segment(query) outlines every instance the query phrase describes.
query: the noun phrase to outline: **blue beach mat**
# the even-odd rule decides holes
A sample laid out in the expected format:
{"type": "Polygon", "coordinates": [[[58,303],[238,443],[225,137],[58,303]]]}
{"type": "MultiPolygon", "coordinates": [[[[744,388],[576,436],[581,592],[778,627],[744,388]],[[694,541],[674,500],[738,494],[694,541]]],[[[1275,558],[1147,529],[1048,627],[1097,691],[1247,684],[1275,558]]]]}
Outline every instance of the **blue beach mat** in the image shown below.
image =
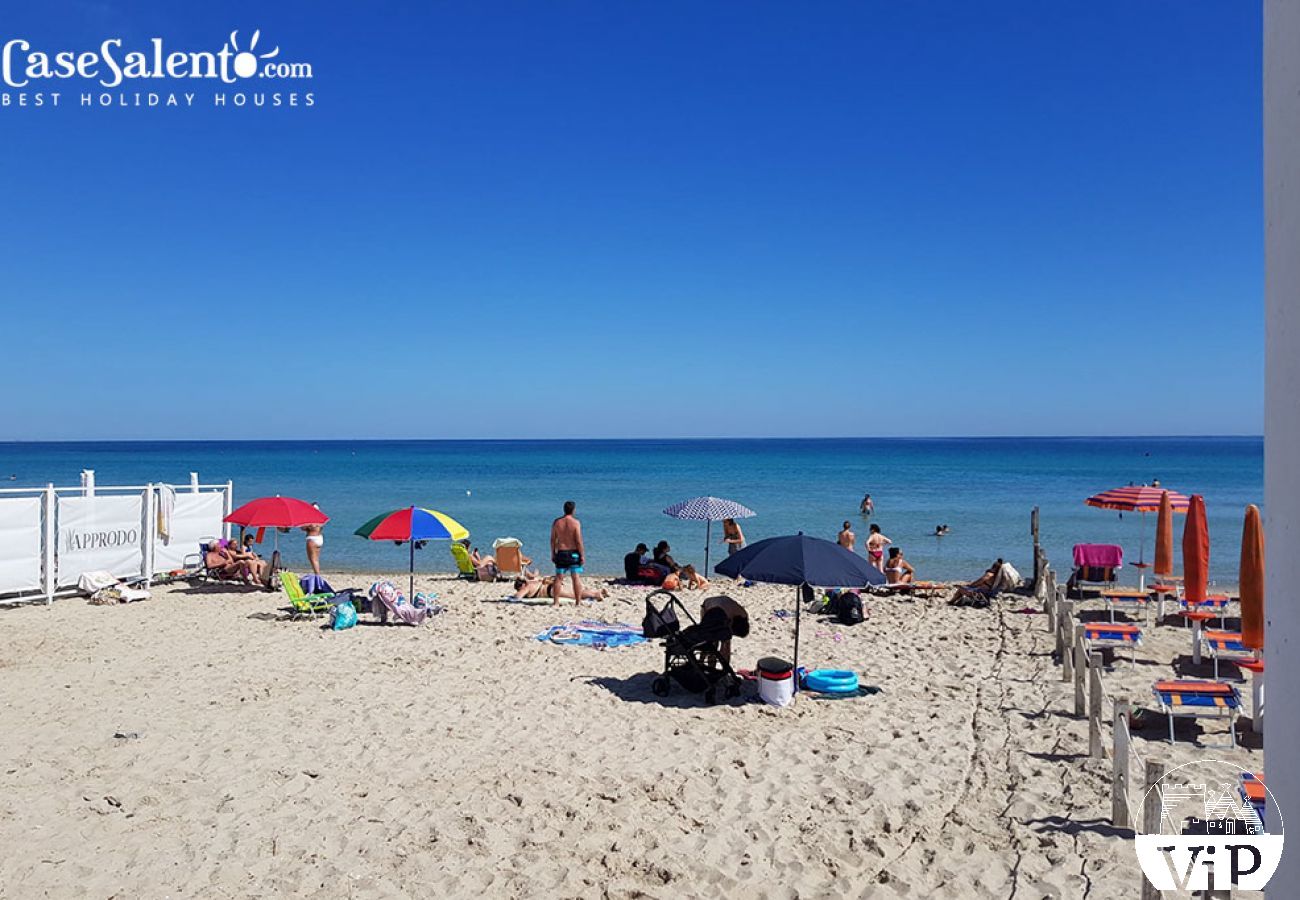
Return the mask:
{"type": "Polygon", "coordinates": [[[646,639],[639,628],[622,623],[610,623],[590,621],[582,621],[553,626],[534,636],[539,641],[561,644],[594,647],[600,649],[622,647],[645,643],[646,639]]]}

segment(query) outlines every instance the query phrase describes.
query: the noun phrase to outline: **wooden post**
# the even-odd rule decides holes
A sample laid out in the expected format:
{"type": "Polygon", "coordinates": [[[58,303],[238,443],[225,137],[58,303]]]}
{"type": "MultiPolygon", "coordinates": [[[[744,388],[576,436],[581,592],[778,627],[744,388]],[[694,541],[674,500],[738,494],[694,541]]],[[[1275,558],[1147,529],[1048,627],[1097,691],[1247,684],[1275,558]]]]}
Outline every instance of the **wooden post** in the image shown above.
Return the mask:
{"type": "MultiPolygon", "coordinates": [[[[1155,788],[1165,773],[1164,765],[1148,761],[1145,766],[1144,779],[1143,834],[1159,834],[1161,826],[1161,803],[1160,790],[1155,788]]],[[[1161,894],[1143,874],[1141,900],[1160,900],[1161,894]]]]}
{"type": "Polygon", "coordinates": [[[1054,589],[1055,583],[1055,579],[1054,572],[1049,568],[1047,573],[1046,584],[1046,588],[1044,594],[1044,604],[1049,632],[1054,633],[1056,628],[1056,608],[1057,600],[1054,589]]]}
{"type": "Polygon", "coordinates": [[[1060,650],[1060,658],[1062,662],[1062,681],[1069,683],[1074,679],[1074,667],[1072,642],[1073,632],[1073,603],[1069,601],[1062,601],[1061,611],[1059,615],[1058,632],[1058,646],[1060,650]]]}
{"type": "Polygon", "coordinates": [[[1034,571],[1034,582],[1035,588],[1039,587],[1042,572],[1041,567],[1039,522],[1039,509],[1036,505],[1032,510],[1031,515],[1031,532],[1033,547],[1034,571]]]}
{"type": "Polygon", "coordinates": [[[1104,758],[1105,753],[1101,733],[1103,694],[1101,680],[1102,664],[1101,653],[1093,652],[1088,659],[1089,681],[1089,755],[1093,758],[1104,758]]]}
{"type": "Polygon", "coordinates": [[[1084,625],[1075,625],[1071,644],[1073,653],[1074,697],[1074,712],[1076,716],[1082,716],[1086,714],[1085,699],[1085,678],[1087,677],[1088,663],[1083,635],[1084,631],[1084,625]]]}
{"type": "Polygon", "coordinates": [[[1115,700],[1113,706],[1113,738],[1112,795],[1112,825],[1118,828],[1126,828],[1131,826],[1128,811],[1129,757],[1129,739],[1128,720],[1131,712],[1129,701],[1115,700]]]}

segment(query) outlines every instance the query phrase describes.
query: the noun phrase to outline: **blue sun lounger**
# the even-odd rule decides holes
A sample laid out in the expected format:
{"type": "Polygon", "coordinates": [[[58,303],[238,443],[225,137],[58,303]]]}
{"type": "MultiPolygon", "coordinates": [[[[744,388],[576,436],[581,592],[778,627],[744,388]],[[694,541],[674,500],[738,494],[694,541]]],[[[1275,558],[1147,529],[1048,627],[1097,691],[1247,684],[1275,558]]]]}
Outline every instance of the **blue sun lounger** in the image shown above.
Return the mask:
{"type": "Polygon", "coordinates": [[[1106,647],[1117,648],[1128,647],[1130,651],[1131,663],[1135,664],[1135,649],[1142,644],[1142,631],[1138,626],[1127,624],[1086,623],[1083,634],[1085,644],[1090,651],[1092,647],[1106,647]]]}
{"type": "Polygon", "coordinates": [[[1229,719],[1230,746],[1236,748],[1235,727],[1241,704],[1239,692],[1233,685],[1216,681],[1177,680],[1155,682],[1152,689],[1159,710],[1168,716],[1170,743],[1175,743],[1174,726],[1174,717],[1202,718],[1225,718],[1229,719]]]}

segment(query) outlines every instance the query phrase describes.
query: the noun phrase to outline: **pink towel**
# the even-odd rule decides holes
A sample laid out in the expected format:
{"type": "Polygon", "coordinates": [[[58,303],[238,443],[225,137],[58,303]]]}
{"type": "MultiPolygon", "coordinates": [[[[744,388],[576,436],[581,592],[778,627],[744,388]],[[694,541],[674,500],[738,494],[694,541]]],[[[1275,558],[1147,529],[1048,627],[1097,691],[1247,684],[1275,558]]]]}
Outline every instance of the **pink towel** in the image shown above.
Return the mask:
{"type": "Polygon", "coordinates": [[[1118,568],[1122,566],[1122,549],[1119,545],[1097,544],[1076,544],[1073,549],[1073,557],[1075,566],[1081,566],[1105,568],[1118,568]]]}

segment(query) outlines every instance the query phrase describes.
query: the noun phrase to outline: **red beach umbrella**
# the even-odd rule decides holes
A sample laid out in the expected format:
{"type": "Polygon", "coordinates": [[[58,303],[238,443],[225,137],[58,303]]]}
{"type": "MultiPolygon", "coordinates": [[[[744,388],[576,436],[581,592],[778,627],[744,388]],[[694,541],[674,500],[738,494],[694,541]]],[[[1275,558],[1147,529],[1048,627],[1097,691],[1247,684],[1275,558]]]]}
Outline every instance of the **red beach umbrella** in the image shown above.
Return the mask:
{"type": "Polygon", "coordinates": [[[1154,571],[1157,576],[1169,576],[1173,574],[1173,508],[1171,499],[1168,491],[1163,491],[1157,520],[1154,571]]]}
{"type": "Polygon", "coordinates": [[[313,505],[294,498],[276,496],[259,498],[245,503],[224,518],[224,522],[247,527],[293,528],[309,525],[322,525],[329,521],[329,517],[313,505]]]}
{"type": "Polygon", "coordinates": [[[1202,602],[1206,599],[1208,583],[1209,539],[1204,500],[1198,493],[1190,498],[1182,541],[1185,596],[1189,602],[1202,602]]]}
{"type": "Polygon", "coordinates": [[[1105,491],[1086,499],[1085,504],[1093,507],[1128,512],[1154,512],[1159,510],[1163,496],[1168,495],[1173,510],[1177,512],[1186,512],[1190,502],[1186,495],[1156,486],[1130,485],[1105,491]]]}
{"type": "Polygon", "coordinates": [[[1136,566],[1140,573],[1139,586],[1143,583],[1143,574],[1147,565],[1144,558],[1145,542],[1145,514],[1160,510],[1162,499],[1167,495],[1173,511],[1186,512],[1189,500],[1185,495],[1156,486],[1138,485],[1129,485],[1101,492],[1086,499],[1085,504],[1091,507],[1126,512],[1139,512],[1142,516],[1139,557],[1136,566]]]}
{"type": "Polygon", "coordinates": [[[1260,512],[1256,504],[1247,505],[1243,530],[1239,576],[1239,591],[1241,611],[1242,645],[1255,650],[1264,650],[1264,534],[1260,512]]]}

